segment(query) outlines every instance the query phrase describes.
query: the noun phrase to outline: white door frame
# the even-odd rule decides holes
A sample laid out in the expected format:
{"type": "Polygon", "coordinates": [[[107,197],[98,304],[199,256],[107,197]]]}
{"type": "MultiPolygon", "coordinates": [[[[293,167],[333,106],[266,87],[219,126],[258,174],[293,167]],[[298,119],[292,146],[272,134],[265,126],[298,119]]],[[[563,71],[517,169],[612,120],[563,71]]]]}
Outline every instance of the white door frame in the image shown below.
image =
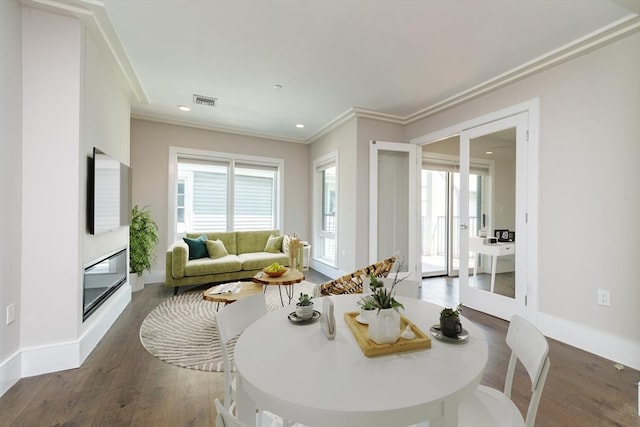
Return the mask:
{"type": "Polygon", "coordinates": [[[419,212],[417,205],[420,177],[418,164],[420,160],[419,152],[421,147],[413,144],[379,141],[370,141],[370,159],[369,166],[370,170],[369,213],[369,259],[371,263],[377,262],[378,242],[378,212],[377,207],[379,202],[378,191],[378,151],[395,151],[408,153],[409,157],[409,184],[408,229],[408,253],[404,255],[408,273],[407,278],[417,281],[421,280],[421,274],[418,270],[418,260],[420,239],[411,240],[411,236],[420,236],[418,216],[419,212]]]}
{"type": "MultiPolygon", "coordinates": [[[[526,111],[506,117],[461,132],[460,141],[460,200],[468,201],[469,193],[468,185],[469,181],[469,164],[470,142],[476,138],[510,128],[516,128],[516,190],[515,199],[516,215],[515,222],[517,233],[515,259],[515,294],[513,298],[475,288],[469,286],[468,247],[463,249],[463,244],[469,244],[469,228],[460,229],[461,247],[460,261],[459,290],[461,302],[465,305],[503,319],[509,320],[515,314],[526,316],[526,276],[527,268],[525,247],[527,242],[526,205],[527,186],[526,181],[526,135],[528,124],[526,111]]],[[[467,202],[460,202],[460,212],[461,222],[468,223],[469,215],[467,202]]],[[[490,217],[496,217],[494,212],[490,217]]]]}
{"type": "Polygon", "coordinates": [[[425,144],[441,140],[481,125],[524,112],[528,114],[528,128],[526,184],[528,191],[526,195],[527,239],[524,249],[528,268],[524,279],[526,283],[526,300],[525,315],[533,324],[537,323],[538,311],[538,228],[538,183],[540,123],[540,101],[538,97],[534,99],[458,123],[413,139],[409,142],[421,146],[425,144]]]}

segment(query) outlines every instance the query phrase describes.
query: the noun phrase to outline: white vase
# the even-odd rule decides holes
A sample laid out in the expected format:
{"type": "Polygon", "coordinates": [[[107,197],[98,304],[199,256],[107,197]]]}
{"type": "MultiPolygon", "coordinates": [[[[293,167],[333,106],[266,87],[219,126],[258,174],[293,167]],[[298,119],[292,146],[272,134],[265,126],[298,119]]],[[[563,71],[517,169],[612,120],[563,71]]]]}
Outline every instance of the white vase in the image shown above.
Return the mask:
{"type": "Polygon", "coordinates": [[[372,315],[369,320],[368,335],[371,340],[378,344],[391,344],[396,342],[399,338],[401,333],[400,328],[401,320],[400,315],[396,309],[390,308],[392,309],[383,309],[378,311],[377,314],[372,315]]]}
{"type": "Polygon", "coordinates": [[[129,273],[129,280],[132,292],[136,292],[140,291],[144,289],[144,279],[142,275],[138,275],[137,273],[129,273]]]}

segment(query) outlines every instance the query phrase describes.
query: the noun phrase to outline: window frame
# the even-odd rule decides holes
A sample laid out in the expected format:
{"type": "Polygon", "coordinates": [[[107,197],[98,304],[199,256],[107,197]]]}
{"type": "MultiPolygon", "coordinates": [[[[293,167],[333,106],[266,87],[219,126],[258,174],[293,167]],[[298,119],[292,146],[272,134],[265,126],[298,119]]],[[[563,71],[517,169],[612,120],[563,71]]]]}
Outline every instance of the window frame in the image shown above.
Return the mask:
{"type": "MultiPolygon", "coordinates": [[[[284,159],[240,154],[236,153],[220,152],[182,147],[170,146],[168,162],[168,190],[167,241],[168,247],[185,234],[177,231],[177,183],[180,178],[178,170],[178,158],[191,158],[204,161],[237,163],[243,166],[251,165],[273,167],[277,168],[276,177],[274,209],[275,229],[283,229],[284,195],[284,159]]],[[[230,176],[230,184],[233,189],[233,177],[230,176]]],[[[233,227],[233,218],[229,222],[233,227]]]]}
{"type": "Polygon", "coordinates": [[[339,238],[339,214],[340,210],[339,205],[339,155],[338,151],[334,151],[318,158],[313,161],[313,215],[313,260],[334,268],[338,268],[339,238]],[[324,209],[323,176],[322,171],[335,166],[335,201],[334,199],[335,213],[334,219],[335,225],[335,232],[327,232],[323,229],[324,209]],[[330,239],[334,241],[335,251],[331,260],[324,255],[324,239],[330,239]]]}

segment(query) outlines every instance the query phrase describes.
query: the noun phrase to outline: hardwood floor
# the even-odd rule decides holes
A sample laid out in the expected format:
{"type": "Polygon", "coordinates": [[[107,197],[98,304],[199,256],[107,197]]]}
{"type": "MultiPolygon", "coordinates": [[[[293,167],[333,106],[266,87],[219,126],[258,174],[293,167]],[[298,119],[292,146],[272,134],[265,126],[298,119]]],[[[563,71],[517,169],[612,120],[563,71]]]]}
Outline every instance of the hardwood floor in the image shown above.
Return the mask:
{"type": "MultiPolygon", "coordinates": [[[[222,397],[223,374],[189,370],[170,365],[151,356],[141,345],[139,339],[140,324],[148,313],[163,300],[172,296],[174,292],[160,284],[146,285],[144,290],[134,294],[130,304],[80,368],[22,379],[0,398],[0,426],[213,426],[215,418],[213,399],[222,397]]],[[[637,384],[640,379],[640,372],[631,369],[615,370],[612,362],[549,339],[551,348],[551,368],[541,401],[536,426],[640,426],[640,418],[637,414],[637,384]]],[[[489,342],[490,353],[483,384],[502,389],[509,354],[504,341],[508,323],[466,308],[464,315],[483,329],[489,342]]],[[[528,397],[527,386],[520,386],[524,371],[518,371],[513,397],[523,410],[528,397]]],[[[318,283],[326,279],[319,272],[305,272],[308,280],[318,283]]]]}

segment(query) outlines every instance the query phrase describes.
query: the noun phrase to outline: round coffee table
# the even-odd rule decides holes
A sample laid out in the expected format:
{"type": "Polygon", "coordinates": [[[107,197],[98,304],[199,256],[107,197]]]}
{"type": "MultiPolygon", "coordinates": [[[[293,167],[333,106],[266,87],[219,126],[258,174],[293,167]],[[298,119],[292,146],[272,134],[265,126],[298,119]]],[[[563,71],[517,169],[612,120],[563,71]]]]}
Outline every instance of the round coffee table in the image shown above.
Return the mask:
{"type": "Polygon", "coordinates": [[[288,271],[281,276],[277,277],[269,277],[266,273],[262,272],[257,273],[252,279],[254,283],[267,286],[272,285],[278,285],[282,307],[284,303],[282,295],[282,287],[284,286],[287,297],[290,304],[293,297],[294,285],[301,282],[305,279],[304,275],[299,271],[290,267],[288,271]]]}
{"type": "Polygon", "coordinates": [[[220,303],[229,304],[246,297],[259,293],[263,291],[262,285],[252,282],[236,282],[240,285],[238,292],[228,293],[215,293],[220,291],[220,287],[226,284],[221,284],[213,287],[203,292],[203,299],[207,301],[216,302],[216,311],[218,308],[220,303]]]}

